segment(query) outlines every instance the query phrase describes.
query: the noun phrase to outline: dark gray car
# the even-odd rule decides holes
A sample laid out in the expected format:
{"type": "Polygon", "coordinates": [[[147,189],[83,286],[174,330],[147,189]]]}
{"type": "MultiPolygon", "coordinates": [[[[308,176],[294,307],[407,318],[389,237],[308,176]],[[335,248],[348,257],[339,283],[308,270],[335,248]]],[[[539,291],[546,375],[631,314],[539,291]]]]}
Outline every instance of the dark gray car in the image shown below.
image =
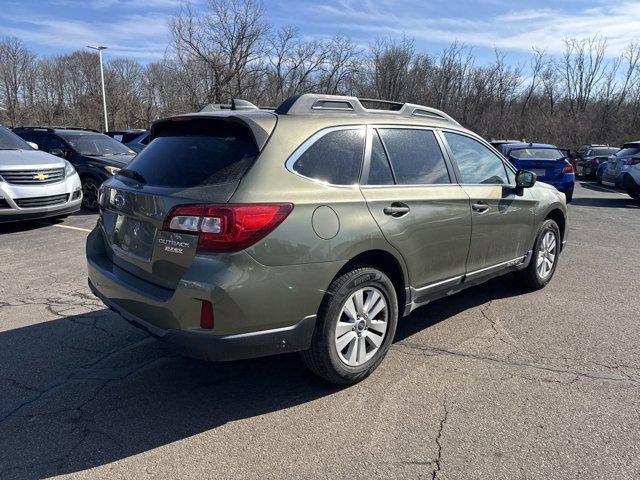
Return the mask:
{"type": "Polygon", "coordinates": [[[486,142],[441,111],[417,105],[389,103],[387,111],[367,108],[371,103],[356,98],[307,94],[290,98],[273,112],[247,107],[177,116],[156,122],[151,128],[151,143],[127,166],[101,187],[99,222],[87,239],[89,283],[95,294],[125,319],[192,356],[212,360],[230,360],[299,350],[306,364],[321,377],[339,384],[350,384],[365,378],[379,365],[391,345],[398,320],[423,304],[511,271],[524,283],[533,288],[545,287],[554,274],[567,233],[565,196],[549,185],[536,181],[533,172],[517,171],[486,142]]]}

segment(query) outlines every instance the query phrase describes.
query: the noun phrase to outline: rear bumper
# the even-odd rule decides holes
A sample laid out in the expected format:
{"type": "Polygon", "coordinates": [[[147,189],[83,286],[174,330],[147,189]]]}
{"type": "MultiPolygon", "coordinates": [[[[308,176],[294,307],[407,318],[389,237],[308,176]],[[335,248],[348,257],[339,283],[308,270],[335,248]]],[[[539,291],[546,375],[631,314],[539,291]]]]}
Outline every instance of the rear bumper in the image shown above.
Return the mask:
{"type": "Polygon", "coordinates": [[[542,181],[553,186],[558,190],[565,193],[574,190],[575,182],[575,176],[572,174],[566,174],[562,176],[564,177],[554,180],[544,180],[542,181]]]}
{"type": "Polygon", "coordinates": [[[89,278],[89,286],[92,292],[109,308],[118,314],[129,323],[162,340],[167,342],[171,349],[177,353],[207,361],[230,361],[305,350],[309,348],[313,332],[315,327],[316,315],[307,316],[292,326],[241,334],[219,336],[191,331],[184,331],[173,329],[162,329],[131,314],[108,299],[97,290],[89,278]]]}
{"type": "Polygon", "coordinates": [[[164,288],[137,277],[115,265],[107,255],[101,227],[99,224],[87,238],[88,284],[95,295],[127,321],[174,346],[179,352],[196,358],[219,361],[240,359],[308,349],[315,324],[315,317],[328,285],[335,274],[342,267],[342,262],[269,267],[256,262],[246,251],[228,255],[198,256],[179,281],[175,289],[164,288]],[[212,302],[214,315],[214,329],[200,329],[200,312],[203,299],[212,302]]]}

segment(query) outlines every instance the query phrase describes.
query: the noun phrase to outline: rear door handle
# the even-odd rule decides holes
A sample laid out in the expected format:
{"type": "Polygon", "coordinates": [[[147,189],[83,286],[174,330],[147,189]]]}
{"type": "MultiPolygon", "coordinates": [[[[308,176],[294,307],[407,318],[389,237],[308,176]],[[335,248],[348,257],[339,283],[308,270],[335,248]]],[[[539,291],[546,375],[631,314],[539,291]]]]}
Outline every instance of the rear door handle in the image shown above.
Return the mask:
{"type": "Polygon", "coordinates": [[[401,217],[409,213],[410,209],[408,205],[400,202],[395,202],[390,205],[384,208],[383,211],[386,215],[389,215],[396,218],[401,217]]]}
{"type": "Polygon", "coordinates": [[[472,206],[473,211],[474,211],[481,214],[484,213],[489,210],[490,206],[485,202],[483,201],[479,201],[475,203],[472,206]]]}

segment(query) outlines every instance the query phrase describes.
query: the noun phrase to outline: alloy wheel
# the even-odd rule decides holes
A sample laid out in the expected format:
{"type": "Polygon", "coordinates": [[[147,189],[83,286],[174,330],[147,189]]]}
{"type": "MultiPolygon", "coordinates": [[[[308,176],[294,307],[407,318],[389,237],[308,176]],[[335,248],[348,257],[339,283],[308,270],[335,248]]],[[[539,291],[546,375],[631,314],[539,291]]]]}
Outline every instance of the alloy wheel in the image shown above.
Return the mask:
{"type": "Polygon", "coordinates": [[[537,260],[537,271],[540,278],[544,280],[551,274],[557,255],[557,245],[556,236],[553,231],[547,231],[543,236],[538,253],[537,260]]]}
{"type": "Polygon", "coordinates": [[[350,366],[359,366],[365,363],[374,356],[381,346],[385,338],[388,325],[388,305],[385,296],[377,288],[369,286],[362,288],[351,294],[344,304],[338,317],[335,332],[335,346],[339,357],[342,362],[350,366]]]}

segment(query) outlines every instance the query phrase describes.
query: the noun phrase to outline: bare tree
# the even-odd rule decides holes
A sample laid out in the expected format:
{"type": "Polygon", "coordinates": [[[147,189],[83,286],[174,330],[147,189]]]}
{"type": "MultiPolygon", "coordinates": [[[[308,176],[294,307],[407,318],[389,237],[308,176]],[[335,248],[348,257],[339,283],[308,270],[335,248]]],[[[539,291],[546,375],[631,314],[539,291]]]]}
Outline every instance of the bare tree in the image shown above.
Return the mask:
{"type": "Polygon", "coordinates": [[[201,63],[205,68],[202,79],[207,85],[206,102],[221,102],[230,96],[240,95],[244,94],[244,80],[262,66],[259,60],[264,50],[264,38],[269,27],[265,19],[262,4],[254,0],[210,0],[206,12],[199,14],[195,13],[191,5],[187,3],[177,15],[170,21],[171,47],[176,62],[183,68],[191,67],[195,63],[201,63]]]}

